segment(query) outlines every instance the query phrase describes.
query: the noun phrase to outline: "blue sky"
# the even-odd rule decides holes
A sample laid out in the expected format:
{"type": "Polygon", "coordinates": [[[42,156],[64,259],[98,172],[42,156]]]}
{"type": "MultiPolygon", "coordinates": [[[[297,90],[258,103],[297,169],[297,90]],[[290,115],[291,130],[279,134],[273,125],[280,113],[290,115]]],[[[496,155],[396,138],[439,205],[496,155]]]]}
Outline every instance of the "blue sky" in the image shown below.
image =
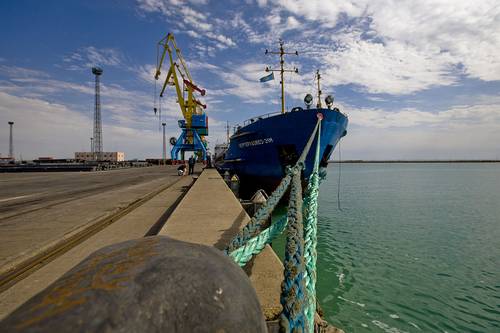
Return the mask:
{"type": "MultiPolygon", "coordinates": [[[[102,77],[103,149],[125,151],[127,159],[161,156],[161,134],[153,110],[153,76],[156,59],[156,43],[169,32],[173,32],[197,84],[208,91],[204,99],[210,120],[210,145],[223,141],[226,121],[233,125],[253,116],[280,110],[278,80],[263,84],[257,80],[265,75],[264,66],[278,66],[277,58],[263,54],[266,48],[276,49],[279,38],[285,39],[287,50],[299,52],[299,56],[288,56],[288,65],[299,67],[299,74],[287,74],[287,107],[301,106],[305,93],[314,93],[313,78],[317,68],[323,73],[323,93],[334,94],[336,106],[349,115],[350,125],[342,144],[342,156],[346,159],[421,159],[500,158],[500,6],[494,1],[406,1],[372,0],[341,1],[291,0],[286,1],[140,0],[136,1],[8,1],[0,2],[0,124],[0,154],[8,154],[8,121],[15,121],[15,155],[27,159],[43,156],[71,157],[74,151],[88,150],[92,133],[93,79],[90,68],[98,64],[105,70],[102,77]]],[[[171,88],[161,104],[169,136],[177,136],[179,132],[176,124],[181,114],[171,88]]]]}

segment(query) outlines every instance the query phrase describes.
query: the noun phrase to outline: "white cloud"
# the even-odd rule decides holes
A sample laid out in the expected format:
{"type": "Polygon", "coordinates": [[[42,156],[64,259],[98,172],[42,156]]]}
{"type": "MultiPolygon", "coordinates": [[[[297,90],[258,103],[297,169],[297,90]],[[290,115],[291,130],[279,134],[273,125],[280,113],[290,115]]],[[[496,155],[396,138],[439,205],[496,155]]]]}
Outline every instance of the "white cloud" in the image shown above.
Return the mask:
{"type": "Polygon", "coordinates": [[[472,105],[458,105],[436,112],[424,111],[416,109],[405,109],[393,111],[388,111],[383,109],[365,108],[360,109],[348,105],[339,107],[349,114],[349,123],[348,134],[343,140],[342,156],[346,159],[494,159],[500,159],[500,146],[496,143],[500,141],[500,100],[492,96],[485,97],[482,102],[472,105]]]}
{"type": "Polygon", "coordinates": [[[46,73],[42,71],[15,66],[9,65],[11,66],[5,65],[0,65],[0,73],[8,77],[13,78],[19,78],[42,77],[48,77],[50,76],[46,73]]]}
{"type": "Polygon", "coordinates": [[[63,68],[70,70],[75,70],[79,71],[88,70],[94,66],[122,66],[124,63],[124,56],[119,50],[111,48],[98,48],[94,46],[90,46],[81,48],[77,51],[67,56],[63,57],[63,68]]]}
{"type": "MultiPolygon", "coordinates": [[[[221,24],[214,25],[212,22],[216,22],[220,23],[220,20],[211,18],[206,11],[197,10],[180,1],[164,0],[138,0],[137,2],[140,10],[146,13],[160,13],[173,22],[180,32],[185,32],[191,37],[199,39],[204,36],[211,41],[212,46],[202,45],[206,48],[202,52],[209,55],[213,55],[215,49],[223,49],[236,46],[235,41],[221,31],[225,26],[221,24]]],[[[196,6],[208,4],[208,1],[200,0],[196,0],[190,2],[196,6]]]]}
{"type": "MultiPolygon", "coordinates": [[[[347,83],[359,84],[368,92],[384,92],[392,94],[406,94],[424,90],[436,85],[451,85],[463,74],[486,81],[500,80],[500,59],[497,55],[500,51],[500,7],[498,1],[492,0],[477,2],[472,0],[456,1],[435,0],[427,1],[356,0],[339,2],[315,0],[276,0],[274,4],[280,6],[281,10],[274,10],[274,15],[285,16],[290,13],[309,24],[301,30],[310,36],[309,49],[324,49],[330,36],[331,41],[323,55],[322,63],[326,66],[334,66],[333,74],[337,74],[337,80],[347,83]]],[[[269,21],[280,24],[276,18],[269,21]]]]}
{"type": "MultiPolygon", "coordinates": [[[[453,128],[440,129],[423,127],[399,128],[371,128],[352,126],[348,129],[348,134],[341,141],[342,159],[389,160],[440,159],[444,160],[455,159],[500,159],[500,148],[492,142],[500,142],[500,131],[492,126],[484,125],[473,125],[468,130],[453,128]]],[[[338,150],[333,159],[337,159],[338,150]]]]}
{"type": "Polygon", "coordinates": [[[202,62],[195,60],[190,60],[186,62],[188,63],[187,64],[190,69],[194,71],[201,70],[205,70],[216,71],[220,69],[220,67],[215,65],[211,63],[206,62],[202,62]]]}
{"type": "Polygon", "coordinates": [[[406,94],[440,85],[450,85],[456,82],[457,78],[451,75],[453,68],[450,56],[446,54],[430,54],[419,50],[411,45],[390,41],[384,43],[363,40],[357,32],[342,35],[336,50],[327,51],[322,55],[323,67],[326,68],[325,73],[326,83],[347,84],[351,83],[360,85],[365,90],[372,93],[406,94]]]}
{"type": "Polygon", "coordinates": [[[373,17],[373,27],[381,36],[414,45],[419,49],[434,53],[439,52],[448,53],[453,59],[454,63],[462,63],[470,76],[485,80],[500,80],[500,60],[497,55],[500,49],[500,7],[497,1],[480,1],[480,3],[473,1],[425,1],[417,2],[405,1],[397,6],[386,6],[382,10],[383,3],[369,7],[373,17]]]}
{"type": "Polygon", "coordinates": [[[206,35],[206,36],[210,38],[218,41],[223,44],[219,44],[219,49],[220,47],[221,49],[220,45],[224,46],[222,48],[231,47],[236,46],[236,44],[232,39],[221,34],[216,34],[211,32],[207,32],[206,35]]]}
{"type": "Polygon", "coordinates": [[[113,66],[118,66],[122,64],[122,56],[120,52],[114,49],[109,48],[99,49],[93,46],[85,48],[86,53],[86,57],[88,58],[90,64],[100,65],[113,66]]]}
{"type": "Polygon", "coordinates": [[[352,124],[369,128],[388,128],[395,127],[402,128],[426,126],[444,128],[459,127],[465,129],[470,126],[480,124],[493,124],[495,127],[500,121],[500,104],[479,104],[475,105],[460,105],[444,110],[435,112],[426,111],[410,108],[394,111],[388,111],[383,109],[365,108],[360,109],[347,106],[343,109],[350,114],[350,120],[352,124]]]}
{"type": "Polygon", "coordinates": [[[201,35],[192,30],[189,30],[185,32],[191,37],[196,38],[201,38],[201,35]]]}
{"type": "MultiPolygon", "coordinates": [[[[41,156],[48,156],[72,158],[75,151],[84,151],[89,150],[89,139],[92,135],[92,124],[91,113],[81,113],[64,104],[48,102],[39,98],[18,97],[4,92],[0,92],[0,123],[15,122],[14,135],[15,153],[17,158],[32,159],[41,156]]],[[[111,112],[114,118],[124,117],[118,121],[103,122],[103,133],[104,149],[114,151],[125,151],[127,159],[135,157],[141,158],[160,156],[161,152],[161,138],[160,133],[156,128],[155,121],[151,111],[149,115],[135,113],[138,111],[124,103],[119,105],[111,104],[103,105],[103,114],[111,112]]],[[[168,121],[168,132],[178,134],[178,128],[175,120],[168,121]]],[[[0,140],[0,152],[8,152],[7,140],[0,140]]],[[[179,113],[175,113],[176,119],[179,113]]]]}
{"type": "MultiPolygon", "coordinates": [[[[151,95],[140,90],[128,89],[118,84],[110,84],[102,79],[101,84],[101,101],[104,119],[119,125],[131,127],[138,129],[145,129],[154,125],[153,100],[153,87],[151,83],[151,95]]],[[[3,81],[0,85],[0,92],[11,94],[21,97],[45,100],[49,99],[57,101],[64,100],[71,95],[71,98],[82,97],[88,99],[88,104],[84,109],[93,110],[93,97],[95,92],[93,81],[82,84],[52,79],[41,75],[38,77],[28,77],[12,78],[8,81],[3,81]]],[[[167,90],[162,101],[162,120],[177,120],[180,113],[173,90],[167,90]]],[[[150,75],[152,84],[154,69],[153,65],[144,65],[135,70],[137,76],[146,80],[150,75]]],[[[30,69],[21,69],[15,73],[29,73],[30,69]]],[[[166,73],[162,73],[163,80],[166,73]]]]}
{"type": "Polygon", "coordinates": [[[265,35],[260,37],[261,41],[266,40],[271,41],[280,39],[283,34],[288,31],[297,29],[302,26],[297,19],[293,16],[283,17],[282,19],[282,15],[281,10],[273,9],[270,14],[266,17],[265,21],[269,27],[269,33],[265,35]]]}
{"type": "Polygon", "coordinates": [[[257,33],[253,27],[245,21],[243,17],[243,13],[241,12],[235,14],[230,22],[231,26],[236,33],[243,33],[246,37],[250,43],[256,44],[260,44],[265,40],[261,34],[257,33]]]}
{"type": "Polygon", "coordinates": [[[246,103],[260,103],[264,102],[264,97],[270,93],[270,89],[269,87],[272,83],[263,84],[259,82],[259,78],[263,77],[267,73],[263,72],[266,66],[264,64],[256,63],[248,63],[243,65],[237,66],[238,70],[234,71],[223,70],[216,72],[226,84],[230,88],[223,89],[224,93],[230,95],[237,96],[242,99],[246,103]]]}
{"type": "MultiPolygon", "coordinates": [[[[151,64],[147,64],[145,65],[141,65],[135,68],[135,72],[138,77],[142,80],[147,83],[152,84],[154,83],[154,76],[156,72],[156,65],[151,64]]],[[[166,72],[168,72],[168,70],[164,70],[161,72],[161,76],[158,81],[160,85],[161,84],[163,83],[166,77],[166,72]]]]}
{"type": "Polygon", "coordinates": [[[323,26],[328,27],[334,27],[338,22],[338,16],[342,13],[355,17],[359,16],[363,13],[365,5],[364,5],[363,1],[342,1],[302,0],[279,0],[274,1],[288,11],[298,16],[302,16],[308,20],[318,22],[323,26]]]}
{"type": "MultiPolygon", "coordinates": [[[[17,97],[0,91],[0,123],[4,124],[8,121],[14,121],[14,136],[15,152],[17,159],[21,155],[26,159],[31,159],[40,156],[59,156],[72,157],[72,152],[87,148],[87,142],[90,135],[91,119],[60,104],[50,103],[37,99],[17,97]]],[[[5,152],[7,148],[6,140],[2,140],[0,151],[5,152]]]]}

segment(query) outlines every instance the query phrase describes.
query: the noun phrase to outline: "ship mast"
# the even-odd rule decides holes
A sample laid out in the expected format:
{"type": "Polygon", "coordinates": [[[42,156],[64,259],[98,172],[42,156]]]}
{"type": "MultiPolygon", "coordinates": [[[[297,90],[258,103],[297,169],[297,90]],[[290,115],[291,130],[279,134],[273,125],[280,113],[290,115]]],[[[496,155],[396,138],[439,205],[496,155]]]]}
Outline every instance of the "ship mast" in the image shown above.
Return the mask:
{"type": "Polygon", "coordinates": [[[317,85],[317,90],[318,96],[317,109],[322,108],[321,100],[321,96],[322,92],[320,86],[320,80],[321,78],[319,70],[318,69],[316,73],[317,85]]]}
{"type": "Polygon", "coordinates": [[[298,68],[288,69],[284,69],[284,55],[298,55],[298,51],[292,52],[285,52],[283,45],[284,45],[284,41],[280,39],[279,41],[280,47],[279,51],[270,51],[266,49],[265,54],[278,54],[280,57],[280,70],[274,70],[267,66],[265,70],[267,72],[280,72],[280,76],[281,80],[280,82],[281,86],[281,105],[282,103],[281,113],[285,113],[285,101],[284,78],[284,72],[291,72],[298,73],[298,68]]]}

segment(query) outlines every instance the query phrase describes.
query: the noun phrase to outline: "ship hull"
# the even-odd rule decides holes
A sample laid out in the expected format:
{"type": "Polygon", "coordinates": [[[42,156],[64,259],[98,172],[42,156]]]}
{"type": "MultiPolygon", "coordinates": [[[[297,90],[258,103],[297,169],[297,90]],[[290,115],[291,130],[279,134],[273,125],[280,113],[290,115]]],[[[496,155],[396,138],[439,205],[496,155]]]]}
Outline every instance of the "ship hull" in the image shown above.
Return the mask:
{"type": "MultiPolygon", "coordinates": [[[[245,126],[241,127],[230,139],[230,143],[223,162],[218,168],[223,172],[228,171],[231,175],[236,174],[240,180],[240,193],[244,197],[252,194],[259,189],[263,189],[269,193],[273,191],[285,174],[286,167],[295,164],[303,150],[317,122],[317,114],[322,113],[320,150],[321,164],[325,167],[334,149],[341,137],[345,135],[348,122],[347,116],[336,110],[324,109],[315,109],[307,110],[299,109],[299,110],[259,119],[255,119],[245,126]]],[[[306,181],[312,172],[316,143],[315,138],[312,148],[307,156],[303,176],[306,181]]]]}

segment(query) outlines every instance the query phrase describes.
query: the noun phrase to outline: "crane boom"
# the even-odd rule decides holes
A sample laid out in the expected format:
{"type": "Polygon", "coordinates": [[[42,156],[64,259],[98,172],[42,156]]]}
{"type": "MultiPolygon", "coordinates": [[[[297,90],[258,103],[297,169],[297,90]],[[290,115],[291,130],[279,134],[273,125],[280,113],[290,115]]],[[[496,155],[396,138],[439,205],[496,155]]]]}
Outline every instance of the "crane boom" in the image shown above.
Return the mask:
{"type": "Polygon", "coordinates": [[[178,122],[183,132],[172,150],[172,156],[176,155],[179,150],[184,156],[184,151],[189,151],[191,150],[201,152],[205,159],[206,153],[206,142],[203,137],[208,134],[208,121],[206,115],[203,110],[207,107],[197,99],[195,94],[198,93],[204,96],[206,91],[195,84],[183,58],[180,50],[177,46],[174,35],[168,32],[167,36],[160,40],[157,45],[157,62],[156,71],[154,76],[155,80],[159,80],[163,64],[166,61],[168,53],[168,71],[160,92],[159,96],[162,97],[168,85],[174,85],[177,97],[177,101],[184,119],[178,122]]]}
{"type": "Polygon", "coordinates": [[[201,89],[194,83],[190,73],[179,49],[176,44],[174,35],[171,33],[158,42],[158,52],[160,52],[160,48],[163,48],[160,59],[157,65],[155,76],[155,79],[158,80],[160,76],[163,63],[165,61],[166,55],[168,52],[169,67],[166,79],[163,83],[160,93],[160,97],[162,98],[168,84],[173,81],[177,95],[177,99],[187,127],[191,127],[192,115],[202,114],[201,110],[197,107],[200,103],[194,96],[195,91],[199,92],[202,96],[205,94],[205,90],[201,89]],[[187,92],[187,101],[185,98],[184,91],[187,92]],[[182,76],[182,80],[179,80],[178,75],[182,76]],[[174,58],[174,50],[175,52],[175,61],[174,58]],[[183,87],[180,86],[182,81],[183,87]]]}

